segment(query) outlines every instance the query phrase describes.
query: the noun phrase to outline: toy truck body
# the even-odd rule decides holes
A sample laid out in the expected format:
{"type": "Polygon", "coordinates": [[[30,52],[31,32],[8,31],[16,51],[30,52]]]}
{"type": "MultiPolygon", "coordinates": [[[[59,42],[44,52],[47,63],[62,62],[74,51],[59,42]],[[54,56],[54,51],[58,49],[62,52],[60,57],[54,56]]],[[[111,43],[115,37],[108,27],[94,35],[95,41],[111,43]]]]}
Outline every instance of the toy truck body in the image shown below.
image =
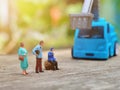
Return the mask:
{"type": "Polygon", "coordinates": [[[99,17],[99,0],[84,0],[83,8],[82,9],[82,13],[76,14],[70,14],[70,17],[71,27],[74,31],[75,29],[74,42],[71,52],[72,52],[72,57],[75,58],[79,58],[96,59],[108,59],[110,57],[117,55],[117,36],[114,30],[114,27],[104,19],[100,18],[99,17]]]}
{"type": "Polygon", "coordinates": [[[76,27],[74,38],[74,44],[72,50],[72,57],[75,58],[80,58],[97,59],[107,59],[112,56],[115,56],[117,53],[116,49],[117,47],[116,48],[117,40],[117,36],[114,30],[114,27],[110,24],[104,19],[99,19],[97,22],[93,20],[92,23],[92,27],[91,29],[81,30],[77,28],[76,27]]]}

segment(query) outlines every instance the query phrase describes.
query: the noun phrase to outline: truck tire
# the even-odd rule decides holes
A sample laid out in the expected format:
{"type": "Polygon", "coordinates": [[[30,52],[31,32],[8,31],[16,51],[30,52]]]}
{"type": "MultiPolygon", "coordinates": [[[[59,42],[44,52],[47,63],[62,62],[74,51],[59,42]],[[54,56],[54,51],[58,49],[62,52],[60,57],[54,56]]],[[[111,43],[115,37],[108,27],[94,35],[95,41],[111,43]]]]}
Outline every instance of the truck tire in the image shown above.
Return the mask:
{"type": "Polygon", "coordinates": [[[112,57],[111,54],[111,47],[109,47],[109,57],[107,58],[111,58],[112,57]]]}
{"type": "Polygon", "coordinates": [[[107,60],[111,57],[110,54],[110,47],[108,50],[108,55],[105,60],[107,60]]]}
{"type": "Polygon", "coordinates": [[[71,55],[73,59],[76,59],[73,54],[73,46],[71,49],[71,55]]]}
{"type": "Polygon", "coordinates": [[[114,56],[117,56],[118,54],[118,50],[117,52],[118,47],[117,49],[117,43],[115,43],[114,46],[114,56]]]}
{"type": "Polygon", "coordinates": [[[108,60],[110,57],[110,48],[108,48],[108,53],[106,58],[104,58],[104,60],[108,60]]]}

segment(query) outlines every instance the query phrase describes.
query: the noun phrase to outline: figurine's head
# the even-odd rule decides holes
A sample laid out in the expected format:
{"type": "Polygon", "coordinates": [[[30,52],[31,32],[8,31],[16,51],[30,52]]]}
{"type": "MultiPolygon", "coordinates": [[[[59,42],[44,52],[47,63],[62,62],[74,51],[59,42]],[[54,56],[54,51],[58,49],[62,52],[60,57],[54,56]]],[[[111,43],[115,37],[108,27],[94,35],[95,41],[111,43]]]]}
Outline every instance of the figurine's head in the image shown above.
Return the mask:
{"type": "Polygon", "coordinates": [[[53,51],[54,49],[55,48],[50,48],[50,51],[53,51]]]}
{"type": "Polygon", "coordinates": [[[44,41],[42,39],[39,44],[42,46],[44,45],[44,41]]]}
{"type": "Polygon", "coordinates": [[[20,42],[20,47],[24,47],[24,43],[22,42],[20,42]]]}

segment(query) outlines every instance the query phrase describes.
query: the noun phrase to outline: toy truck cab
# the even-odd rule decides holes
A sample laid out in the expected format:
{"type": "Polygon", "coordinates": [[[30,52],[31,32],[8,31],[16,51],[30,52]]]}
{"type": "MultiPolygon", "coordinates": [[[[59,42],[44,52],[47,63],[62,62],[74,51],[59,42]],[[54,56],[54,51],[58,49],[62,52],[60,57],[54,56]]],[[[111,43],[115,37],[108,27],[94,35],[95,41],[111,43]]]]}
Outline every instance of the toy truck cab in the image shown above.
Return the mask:
{"type": "Polygon", "coordinates": [[[76,29],[74,39],[74,44],[72,50],[72,57],[75,58],[81,58],[98,59],[107,59],[112,56],[115,56],[117,53],[116,48],[117,40],[117,36],[114,30],[114,27],[110,24],[104,19],[99,19],[97,22],[93,20],[92,23],[92,27],[91,29],[81,30],[83,29],[79,30],[81,29],[76,29]]]}

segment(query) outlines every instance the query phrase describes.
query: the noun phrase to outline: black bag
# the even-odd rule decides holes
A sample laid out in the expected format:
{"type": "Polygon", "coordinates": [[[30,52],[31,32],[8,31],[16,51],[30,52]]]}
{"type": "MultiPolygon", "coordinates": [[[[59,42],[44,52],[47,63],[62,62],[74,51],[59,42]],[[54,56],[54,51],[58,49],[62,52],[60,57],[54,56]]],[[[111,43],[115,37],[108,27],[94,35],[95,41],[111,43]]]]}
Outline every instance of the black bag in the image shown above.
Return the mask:
{"type": "Polygon", "coordinates": [[[41,52],[39,50],[35,50],[36,54],[39,54],[41,52]]]}

